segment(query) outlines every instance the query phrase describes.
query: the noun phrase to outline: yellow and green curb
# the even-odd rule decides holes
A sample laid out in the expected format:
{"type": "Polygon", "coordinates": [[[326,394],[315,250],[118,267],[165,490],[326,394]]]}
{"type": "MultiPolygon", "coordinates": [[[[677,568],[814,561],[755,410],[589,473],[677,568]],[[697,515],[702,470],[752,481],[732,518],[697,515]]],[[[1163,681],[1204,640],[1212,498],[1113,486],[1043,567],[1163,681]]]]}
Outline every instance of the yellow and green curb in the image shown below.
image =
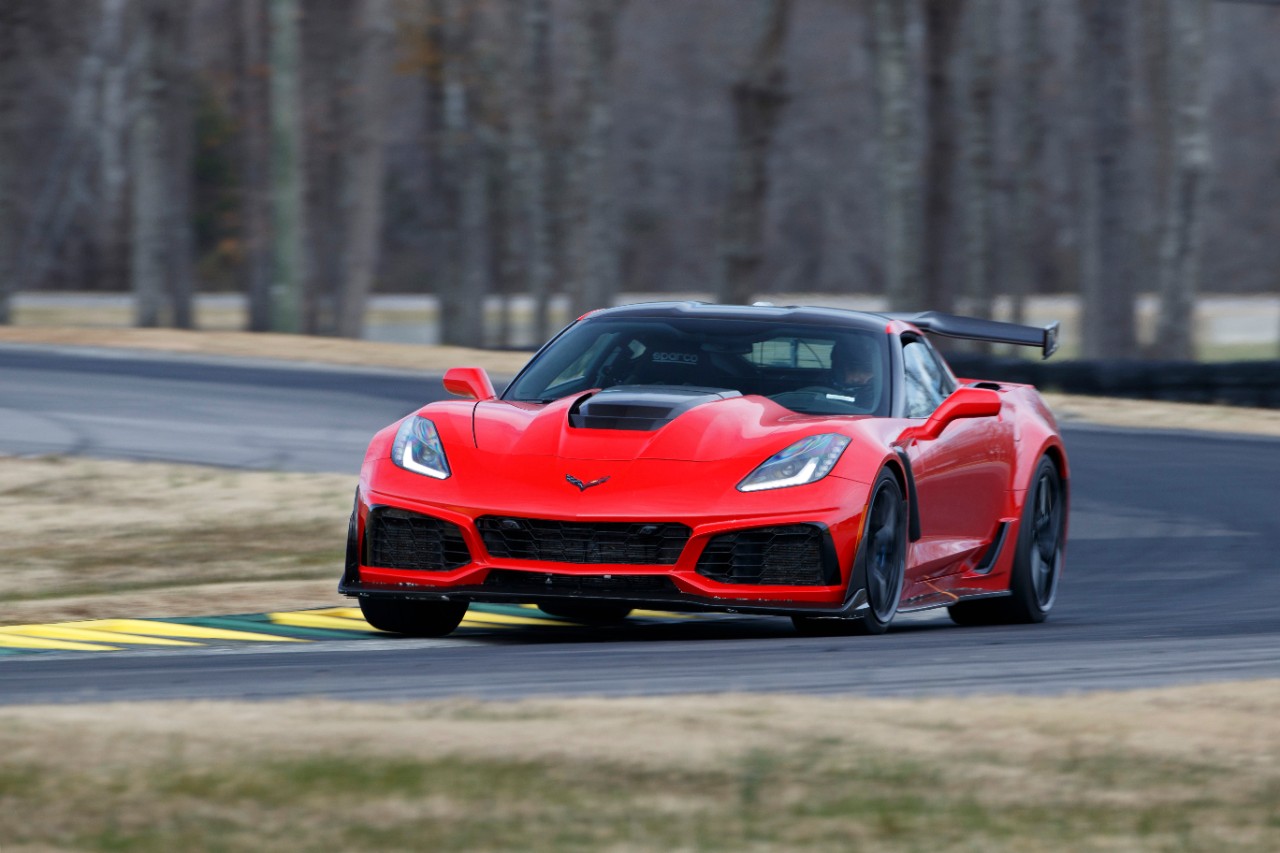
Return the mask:
{"type": "MultiPolygon", "coordinates": [[[[371,627],[364,619],[358,606],[205,617],[103,619],[0,627],[0,656],[55,652],[101,652],[143,647],[196,647],[227,643],[305,643],[314,641],[383,638],[390,636],[371,627]]],[[[489,633],[498,630],[571,627],[574,623],[549,616],[532,606],[473,604],[457,633],[461,635],[489,633]]],[[[690,618],[685,614],[639,611],[632,618],[650,622],[690,618]]]]}

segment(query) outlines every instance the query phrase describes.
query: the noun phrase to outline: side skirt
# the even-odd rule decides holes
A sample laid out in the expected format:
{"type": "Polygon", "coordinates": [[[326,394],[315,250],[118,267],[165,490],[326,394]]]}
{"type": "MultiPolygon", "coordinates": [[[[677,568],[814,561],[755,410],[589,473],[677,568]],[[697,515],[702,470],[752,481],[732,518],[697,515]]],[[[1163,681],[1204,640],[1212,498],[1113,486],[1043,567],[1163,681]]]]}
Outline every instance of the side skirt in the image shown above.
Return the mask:
{"type": "Polygon", "coordinates": [[[948,593],[940,593],[935,596],[928,596],[910,603],[904,602],[899,608],[898,613],[916,613],[954,605],[962,601],[966,602],[978,600],[1008,597],[1012,594],[1008,590],[1004,591],[975,593],[967,595],[956,595],[948,593]]]}

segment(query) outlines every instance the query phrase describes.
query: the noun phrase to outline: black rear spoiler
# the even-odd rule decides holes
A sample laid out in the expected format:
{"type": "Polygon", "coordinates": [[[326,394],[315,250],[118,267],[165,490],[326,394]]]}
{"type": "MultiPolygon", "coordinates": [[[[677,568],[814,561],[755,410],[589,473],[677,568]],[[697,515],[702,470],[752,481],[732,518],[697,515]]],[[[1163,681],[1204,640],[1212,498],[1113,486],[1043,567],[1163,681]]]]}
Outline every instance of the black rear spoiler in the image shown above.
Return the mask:
{"type": "Polygon", "coordinates": [[[1059,323],[1055,321],[1044,327],[1039,327],[951,315],[931,311],[914,314],[894,313],[885,316],[907,322],[926,332],[946,337],[1039,347],[1042,351],[1042,358],[1049,358],[1058,348],[1059,323]]]}

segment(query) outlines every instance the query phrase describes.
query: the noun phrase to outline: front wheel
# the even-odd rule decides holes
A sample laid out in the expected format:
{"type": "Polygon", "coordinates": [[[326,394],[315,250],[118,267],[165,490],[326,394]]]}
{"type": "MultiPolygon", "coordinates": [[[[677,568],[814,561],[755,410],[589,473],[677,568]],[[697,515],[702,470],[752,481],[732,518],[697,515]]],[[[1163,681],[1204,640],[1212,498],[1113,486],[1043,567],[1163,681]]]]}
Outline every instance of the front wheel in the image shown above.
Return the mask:
{"type": "Polygon", "coordinates": [[[877,479],[866,512],[863,532],[850,584],[862,583],[867,597],[867,608],[864,617],[854,620],[801,616],[792,617],[793,623],[800,634],[824,636],[839,634],[882,634],[886,632],[898,609],[904,587],[907,544],[907,509],[901,488],[892,472],[884,470],[877,479]]]}
{"type": "Polygon", "coordinates": [[[360,598],[359,602],[363,617],[373,627],[382,631],[416,637],[441,637],[449,634],[456,629],[467,612],[468,602],[402,600],[392,599],[360,598]]]}

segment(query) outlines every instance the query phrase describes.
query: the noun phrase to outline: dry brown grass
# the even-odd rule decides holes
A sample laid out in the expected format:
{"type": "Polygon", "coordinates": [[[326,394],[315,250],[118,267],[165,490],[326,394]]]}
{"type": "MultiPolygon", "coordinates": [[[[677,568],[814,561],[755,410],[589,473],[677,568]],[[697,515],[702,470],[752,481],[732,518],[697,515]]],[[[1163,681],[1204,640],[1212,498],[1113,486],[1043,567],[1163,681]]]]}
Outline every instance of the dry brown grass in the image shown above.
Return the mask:
{"type": "Polygon", "coordinates": [[[0,606],[0,624],[115,616],[190,615],[332,605],[342,601],[333,590],[341,565],[354,482],[350,476],[247,472],[179,465],[79,459],[0,457],[0,583],[6,591],[0,606]]]}
{"type": "Polygon", "coordinates": [[[1053,698],[998,697],[916,700],[750,696],[373,704],[320,701],[95,705],[0,708],[0,848],[175,849],[597,849],[1152,850],[1274,850],[1280,847],[1280,725],[1280,681],[1053,698]]]}
{"type": "Polygon", "coordinates": [[[230,331],[191,331],[162,329],[14,326],[0,326],[0,342],[57,346],[112,347],[189,354],[246,357],[355,366],[383,367],[413,370],[441,371],[454,366],[479,366],[499,375],[513,375],[528,359],[528,354],[443,346],[418,346],[323,337],[230,331]]]}

